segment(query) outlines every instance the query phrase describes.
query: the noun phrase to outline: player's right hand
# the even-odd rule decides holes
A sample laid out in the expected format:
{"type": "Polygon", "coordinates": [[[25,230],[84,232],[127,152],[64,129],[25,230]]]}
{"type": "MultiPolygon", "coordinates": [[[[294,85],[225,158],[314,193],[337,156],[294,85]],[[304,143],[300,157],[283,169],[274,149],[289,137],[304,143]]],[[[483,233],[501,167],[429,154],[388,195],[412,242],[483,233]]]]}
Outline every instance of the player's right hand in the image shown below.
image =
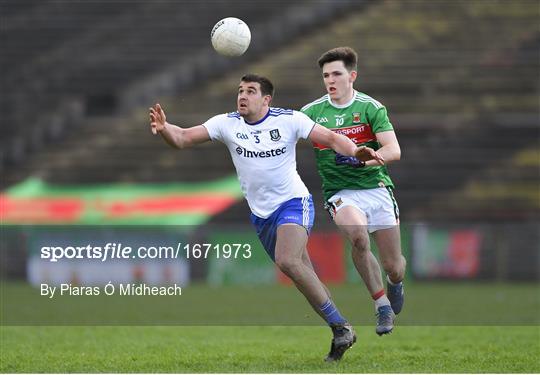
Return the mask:
{"type": "Polygon", "coordinates": [[[336,153],[335,160],[335,164],[338,165],[347,165],[354,168],[361,168],[365,166],[365,162],[357,159],[356,157],[341,155],[343,154],[336,153]]]}
{"type": "Polygon", "coordinates": [[[149,108],[149,112],[151,131],[155,135],[164,130],[166,123],[166,117],[165,113],[161,107],[159,102],[152,107],[149,108]]]}

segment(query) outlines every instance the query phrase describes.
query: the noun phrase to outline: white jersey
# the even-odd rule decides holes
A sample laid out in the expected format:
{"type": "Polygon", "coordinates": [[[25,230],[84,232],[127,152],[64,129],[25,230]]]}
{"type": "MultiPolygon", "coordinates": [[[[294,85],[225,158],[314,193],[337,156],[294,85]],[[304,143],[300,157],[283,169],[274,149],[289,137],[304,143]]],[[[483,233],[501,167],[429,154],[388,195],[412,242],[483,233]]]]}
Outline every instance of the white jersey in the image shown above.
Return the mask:
{"type": "Polygon", "coordinates": [[[308,190],[301,179],[296,169],[296,144],[299,138],[307,138],[316,123],[300,112],[291,110],[272,107],[264,118],[253,124],[247,122],[236,112],[214,116],[203,124],[206,128],[211,139],[221,141],[228,147],[234,163],[243,193],[253,214],[262,218],[268,218],[283,202],[296,197],[304,197],[309,195],[308,190]]]}

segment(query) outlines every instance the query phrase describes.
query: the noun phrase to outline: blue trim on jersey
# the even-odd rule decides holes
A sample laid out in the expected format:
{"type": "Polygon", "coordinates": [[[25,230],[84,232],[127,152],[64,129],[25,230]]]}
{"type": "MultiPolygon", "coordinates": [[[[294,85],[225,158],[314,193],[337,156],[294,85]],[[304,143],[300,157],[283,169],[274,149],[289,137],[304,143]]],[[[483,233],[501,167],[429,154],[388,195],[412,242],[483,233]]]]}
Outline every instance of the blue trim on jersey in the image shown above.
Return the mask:
{"type": "Polygon", "coordinates": [[[286,109],[275,107],[271,107],[270,110],[270,116],[276,116],[276,117],[280,115],[293,115],[293,110],[291,109],[286,109]]]}
{"type": "Polygon", "coordinates": [[[227,113],[227,117],[230,118],[234,118],[232,117],[240,119],[241,116],[240,115],[238,111],[234,112],[227,113]]]}
{"type": "MultiPolygon", "coordinates": [[[[245,123],[252,126],[257,125],[261,123],[266,120],[269,116],[276,117],[282,115],[293,115],[293,110],[291,109],[286,109],[275,107],[270,107],[268,112],[266,114],[262,119],[255,122],[251,123],[244,119],[245,123]]],[[[232,117],[236,117],[238,116],[234,116],[232,117]]]]}
{"type": "Polygon", "coordinates": [[[270,109],[262,119],[257,121],[253,123],[251,123],[247,121],[244,118],[245,123],[249,125],[257,125],[263,122],[270,114],[270,109]]]}
{"type": "Polygon", "coordinates": [[[277,233],[277,228],[281,225],[287,223],[294,223],[304,227],[309,234],[313,225],[315,212],[312,197],[312,195],[300,198],[293,198],[285,202],[266,219],[261,218],[251,213],[251,220],[256,229],[257,234],[267,253],[275,263],[275,249],[277,233]]]}

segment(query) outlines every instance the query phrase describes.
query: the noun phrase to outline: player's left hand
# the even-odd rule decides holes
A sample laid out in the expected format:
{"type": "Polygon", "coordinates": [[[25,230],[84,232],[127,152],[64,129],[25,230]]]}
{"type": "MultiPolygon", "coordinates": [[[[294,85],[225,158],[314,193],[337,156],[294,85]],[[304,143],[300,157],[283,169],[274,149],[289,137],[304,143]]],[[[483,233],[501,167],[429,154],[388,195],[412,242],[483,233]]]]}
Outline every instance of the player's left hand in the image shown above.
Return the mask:
{"type": "Polygon", "coordinates": [[[371,160],[375,160],[378,164],[383,165],[384,165],[384,158],[377,152],[371,148],[366,146],[361,146],[359,147],[358,147],[355,153],[355,157],[359,160],[365,162],[371,160]]]}

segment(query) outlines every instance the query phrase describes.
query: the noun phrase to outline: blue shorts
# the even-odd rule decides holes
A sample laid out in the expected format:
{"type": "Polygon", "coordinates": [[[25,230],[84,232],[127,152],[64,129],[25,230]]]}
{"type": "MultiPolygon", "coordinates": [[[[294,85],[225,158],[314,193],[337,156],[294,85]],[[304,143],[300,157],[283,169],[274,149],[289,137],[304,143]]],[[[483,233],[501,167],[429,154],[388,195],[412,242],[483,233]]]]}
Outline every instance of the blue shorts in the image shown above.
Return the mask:
{"type": "Polygon", "coordinates": [[[266,251],[273,261],[275,261],[275,249],[278,226],[287,223],[293,223],[304,227],[309,235],[314,222],[315,212],[312,197],[311,195],[304,197],[291,199],[285,202],[266,219],[261,218],[251,213],[251,221],[256,228],[257,234],[266,251]]]}

